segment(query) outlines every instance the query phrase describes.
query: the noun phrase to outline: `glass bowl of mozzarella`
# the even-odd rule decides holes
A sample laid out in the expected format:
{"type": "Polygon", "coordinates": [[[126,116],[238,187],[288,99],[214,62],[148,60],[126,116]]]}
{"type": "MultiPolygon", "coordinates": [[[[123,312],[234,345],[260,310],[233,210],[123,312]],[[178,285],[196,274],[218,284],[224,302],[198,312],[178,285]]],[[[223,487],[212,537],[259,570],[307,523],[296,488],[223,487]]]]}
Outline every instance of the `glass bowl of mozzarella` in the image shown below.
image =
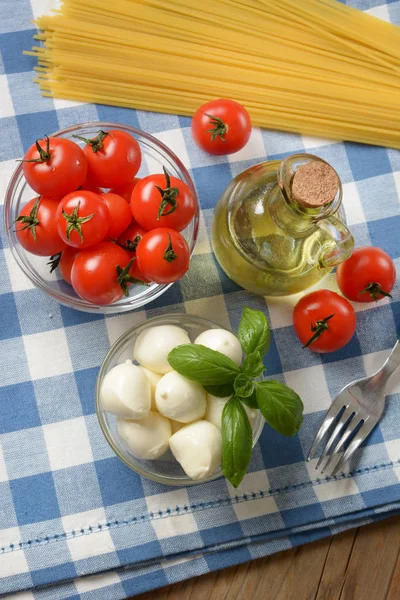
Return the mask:
{"type": "MultiPolygon", "coordinates": [[[[242,359],[242,350],[238,339],[232,332],[209,320],[196,315],[184,314],[170,314],[150,319],[131,328],[116,341],[106,356],[101,366],[96,385],[96,410],[100,426],[107,441],[117,456],[131,469],[143,476],[160,483],[173,486],[187,486],[208,482],[223,476],[221,465],[222,446],[221,421],[223,407],[230,397],[220,398],[207,393],[201,385],[175,372],[169,364],[167,358],[170,351],[183,344],[198,343],[225,354],[240,366],[242,359]]],[[[246,408],[253,433],[253,446],[257,443],[265,423],[260,411],[246,408]]]]}

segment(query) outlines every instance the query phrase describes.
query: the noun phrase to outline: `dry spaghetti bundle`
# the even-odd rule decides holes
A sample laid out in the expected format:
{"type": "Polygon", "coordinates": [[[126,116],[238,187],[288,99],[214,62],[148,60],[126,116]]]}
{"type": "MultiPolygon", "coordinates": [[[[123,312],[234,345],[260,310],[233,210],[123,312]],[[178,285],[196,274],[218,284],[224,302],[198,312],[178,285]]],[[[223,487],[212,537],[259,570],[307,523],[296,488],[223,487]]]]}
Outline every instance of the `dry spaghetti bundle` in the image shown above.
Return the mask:
{"type": "Polygon", "coordinates": [[[36,23],[41,32],[35,37],[42,43],[28,52],[38,58],[37,80],[44,96],[186,115],[192,115],[201,103],[215,97],[229,97],[242,103],[248,110],[255,125],[337,139],[344,139],[400,148],[400,28],[332,0],[168,0],[64,0],[60,10],[39,18],[36,23]]]}

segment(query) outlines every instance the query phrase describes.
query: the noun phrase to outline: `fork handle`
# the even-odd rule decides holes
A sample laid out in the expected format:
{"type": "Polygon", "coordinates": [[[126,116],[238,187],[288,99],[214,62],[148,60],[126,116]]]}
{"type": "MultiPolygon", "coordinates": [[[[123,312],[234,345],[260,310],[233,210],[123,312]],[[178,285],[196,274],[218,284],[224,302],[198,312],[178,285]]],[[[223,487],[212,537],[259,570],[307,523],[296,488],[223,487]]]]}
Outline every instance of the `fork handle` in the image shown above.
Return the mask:
{"type": "Polygon", "coordinates": [[[398,339],[389,356],[383,365],[380,371],[384,377],[385,380],[387,381],[389,378],[400,365],[400,344],[398,339]]]}

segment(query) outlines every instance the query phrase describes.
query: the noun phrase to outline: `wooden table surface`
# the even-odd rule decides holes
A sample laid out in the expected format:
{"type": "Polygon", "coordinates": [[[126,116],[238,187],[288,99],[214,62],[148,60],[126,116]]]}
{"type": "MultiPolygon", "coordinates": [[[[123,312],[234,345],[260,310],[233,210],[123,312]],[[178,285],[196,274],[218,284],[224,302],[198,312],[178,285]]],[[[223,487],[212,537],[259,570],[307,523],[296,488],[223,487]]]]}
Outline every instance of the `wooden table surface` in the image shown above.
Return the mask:
{"type": "Polygon", "coordinates": [[[332,537],[232,568],[198,577],[135,597],[135,600],[206,600],[210,599],[215,600],[400,600],[400,515],[379,523],[348,531],[332,537]]]}

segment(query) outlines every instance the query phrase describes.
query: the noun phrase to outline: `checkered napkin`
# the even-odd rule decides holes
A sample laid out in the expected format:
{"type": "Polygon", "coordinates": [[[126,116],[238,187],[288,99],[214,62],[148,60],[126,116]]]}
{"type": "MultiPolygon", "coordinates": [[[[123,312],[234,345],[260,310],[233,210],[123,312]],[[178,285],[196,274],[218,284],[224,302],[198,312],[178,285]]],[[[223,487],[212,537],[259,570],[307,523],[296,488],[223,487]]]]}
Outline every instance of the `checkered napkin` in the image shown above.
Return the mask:
{"type": "MultiPolygon", "coordinates": [[[[399,279],[391,301],[357,306],[357,334],[342,351],[322,356],[301,350],[290,322],[294,300],[267,300],[245,292],[226,277],[212,257],[209,234],[214,205],[231,178],[254,163],[305,151],[317,154],[333,165],[342,178],[347,219],[358,245],[380,245],[395,259],[400,273],[400,155],[398,151],[255,129],[245,149],[230,157],[212,157],[201,152],[192,142],[189,118],[44,99],[32,82],[33,59],[20,54],[32,45],[32,18],[48,10],[53,3],[43,0],[0,0],[1,13],[0,26],[0,205],[16,161],[36,137],[84,121],[117,121],[143,129],[166,143],[189,168],[199,194],[202,210],[200,236],[188,276],[143,310],[117,316],[89,315],[62,307],[33,287],[14,263],[2,228],[0,241],[0,595],[30,589],[20,595],[21,600],[48,598],[116,599],[281,550],[396,513],[400,510],[400,396],[393,381],[387,412],[366,445],[334,479],[317,475],[314,462],[305,463],[304,456],[332,398],[347,382],[379,368],[400,332],[400,300],[399,279]],[[139,477],[114,456],[97,425],[93,395],[98,368],[108,348],[128,327],[158,314],[185,311],[213,318],[224,326],[237,327],[244,304],[266,311],[274,333],[267,361],[268,374],[291,385],[305,401],[304,425],[297,436],[285,439],[266,425],[242,485],[235,491],[224,479],[184,489],[166,487],[139,477]]],[[[400,2],[376,6],[374,0],[356,0],[353,5],[400,24],[400,2]]]]}

